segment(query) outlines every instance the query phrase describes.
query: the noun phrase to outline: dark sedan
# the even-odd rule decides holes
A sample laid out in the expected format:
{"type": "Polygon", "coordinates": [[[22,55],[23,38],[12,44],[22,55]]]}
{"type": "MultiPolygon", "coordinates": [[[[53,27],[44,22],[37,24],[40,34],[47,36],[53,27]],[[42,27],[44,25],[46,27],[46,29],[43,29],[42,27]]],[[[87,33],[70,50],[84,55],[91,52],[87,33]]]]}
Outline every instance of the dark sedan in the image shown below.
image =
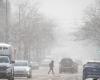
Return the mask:
{"type": "Polygon", "coordinates": [[[65,72],[68,73],[74,73],[78,72],[78,64],[73,61],[72,59],[68,58],[64,58],[60,61],[59,68],[59,73],[65,72]]]}
{"type": "Polygon", "coordinates": [[[88,78],[92,78],[98,80],[96,79],[100,78],[100,62],[90,62],[86,63],[83,67],[83,80],[86,80],[88,78]]]}

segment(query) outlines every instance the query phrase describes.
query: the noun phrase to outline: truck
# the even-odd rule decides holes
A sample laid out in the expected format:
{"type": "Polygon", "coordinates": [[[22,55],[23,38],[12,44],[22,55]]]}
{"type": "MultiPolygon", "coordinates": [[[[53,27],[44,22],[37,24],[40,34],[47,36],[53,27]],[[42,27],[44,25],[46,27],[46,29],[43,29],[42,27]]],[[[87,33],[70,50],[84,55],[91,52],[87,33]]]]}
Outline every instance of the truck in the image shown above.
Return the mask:
{"type": "Polygon", "coordinates": [[[11,45],[3,43],[0,43],[0,79],[3,79],[14,80],[14,56],[12,55],[14,55],[13,51],[14,53],[13,48],[11,45]]]}

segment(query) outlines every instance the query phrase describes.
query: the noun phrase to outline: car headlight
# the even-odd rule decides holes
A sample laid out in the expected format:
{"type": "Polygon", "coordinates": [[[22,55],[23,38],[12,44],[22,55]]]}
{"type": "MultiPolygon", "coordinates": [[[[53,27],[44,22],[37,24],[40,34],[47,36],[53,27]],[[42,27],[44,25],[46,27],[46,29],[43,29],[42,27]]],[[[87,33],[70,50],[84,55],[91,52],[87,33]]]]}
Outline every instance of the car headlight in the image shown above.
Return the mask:
{"type": "Polygon", "coordinates": [[[27,68],[26,70],[28,73],[29,69],[29,68],[27,68]]]}
{"type": "Polygon", "coordinates": [[[11,69],[12,70],[9,66],[7,69],[7,73],[11,73],[11,69]]]}
{"type": "Polygon", "coordinates": [[[31,73],[30,72],[30,70],[28,69],[26,69],[27,74],[31,73]]]}

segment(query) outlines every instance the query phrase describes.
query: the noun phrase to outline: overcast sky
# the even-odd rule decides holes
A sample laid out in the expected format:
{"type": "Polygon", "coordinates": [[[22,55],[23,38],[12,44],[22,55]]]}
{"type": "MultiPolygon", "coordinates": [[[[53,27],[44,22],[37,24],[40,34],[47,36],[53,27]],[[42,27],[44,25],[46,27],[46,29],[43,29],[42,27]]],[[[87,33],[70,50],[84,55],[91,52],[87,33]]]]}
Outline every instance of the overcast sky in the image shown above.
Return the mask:
{"type": "Polygon", "coordinates": [[[77,19],[78,20],[82,18],[83,17],[83,13],[84,9],[88,6],[87,5],[91,4],[93,0],[41,0],[40,5],[40,11],[42,12],[48,17],[57,19],[57,20],[62,22],[60,23],[65,22],[67,23],[72,22],[77,19]]]}
{"type": "Polygon", "coordinates": [[[87,7],[87,6],[92,5],[93,5],[93,0],[40,0],[40,9],[39,9],[41,13],[42,13],[46,16],[50,18],[55,20],[56,21],[58,25],[56,29],[55,30],[58,43],[58,45],[54,48],[53,48],[52,52],[54,56],[55,53],[55,57],[69,57],[81,59],[83,58],[83,61],[85,56],[85,60],[86,59],[94,58],[92,57],[97,55],[94,55],[96,50],[96,48],[94,46],[90,45],[83,45],[79,43],[71,41],[67,41],[71,39],[67,39],[71,36],[68,36],[68,34],[76,30],[75,28],[77,28],[79,23],[79,21],[80,23],[85,14],[84,13],[86,12],[84,12],[87,7]]]}
{"type": "MultiPolygon", "coordinates": [[[[67,28],[67,32],[73,31],[72,28],[77,26],[74,24],[77,24],[79,20],[80,23],[80,21],[84,15],[84,11],[88,5],[92,4],[93,2],[93,0],[28,0],[32,2],[30,4],[34,2],[35,1],[37,2],[39,7],[39,11],[47,17],[48,17],[55,20],[60,27],[59,28],[61,32],[62,29],[63,33],[65,30],[65,33],[67,28]]],[[[12,2],[13,8],[12,6],[13,11],[17,12],[16,11],[16,10],[14,6],[14,5],[25,1],[26,0],[9,0],[12,2]]]]}
{"type": "Polygon", "coordinates": [[[56,29],[57,32],[60,32],[56,34],[58,34],[59,37],[59,35],[64,36],[64,34],[68,34],[70,32],[75,31],[75,28],[78,27],[79,21],[80,23],[84,15],[84,11],[86,8],[88,6],[93,3],[93,0],[39,0],[40,2],[39,1],[40,5],[39,3],[40,6],[39,11],[45,15],[46,16],[50,18],[55,20],[57,23],[58,27],[56,29]]]}
{"type": "Polygon", "coordinates": [[[58,43],[57,44],[52,50],[52,52],[51,52],[55,57],[56,58],[58,57],[59,59],[63,57],[70,57],[76,59],[84,60],[84,61],[88,59],[96,59],[93,57],[98,56],[94,54],[96,54],[96,47],[90,44],[91,45],[87,45],[87,43],[84,44],[82,43],[72,41],[68,38],[70,38],[70,33],[76,31],[79,26],[78,26],[82,20],[85,14],[85,12],[83,11],[85,11],[87,7],[91,5],[92,7],[94,4],[93,0],[39,0],[40,2],[40,9],[39,9],[41,13],[42,13],[46,16],[50,18],[55,20],[56,21],[58,26],[57,27],[55,30],[56,38],[58,43]]]}
{"type": "MultiPolygon", "coordinates": [[[[60,58],[58,57],[73,57],[81,59],[83,58],[84,61],[84,57],[86,57],[85,59],[95,56],[94,54],[96,53],[96,48],[94,46],[90,45],[83,45],[79,43],[71,41],[68,38],[71,36],[68,36],[68,34],[76,30],[76,29],[80,23],[84,15],[84,10],[88,7],[86,6],[93,5],[93,0],[35,0],[38,1],[39,11],[41,13],[47,17],[52,19],[57,23],[57,27],[54,29],[55,33],[55,37],[56,37],[58,43],[57,44],[53,49],[51,53],[56,57],[60,58]],[[90,53],[92,54],[89,54],[90,53]]],[[[34,0],[30,0],[32,1],[34,0]]]]}

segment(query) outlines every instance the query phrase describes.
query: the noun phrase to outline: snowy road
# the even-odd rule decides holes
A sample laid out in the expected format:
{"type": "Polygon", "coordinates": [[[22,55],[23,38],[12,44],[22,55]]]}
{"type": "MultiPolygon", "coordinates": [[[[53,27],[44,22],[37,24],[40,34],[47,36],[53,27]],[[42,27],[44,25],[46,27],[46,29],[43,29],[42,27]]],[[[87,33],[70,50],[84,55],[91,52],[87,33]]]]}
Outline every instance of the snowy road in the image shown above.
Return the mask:
{"type": "Polygon", "coordinates": [[[23,78],[15,78],[15,80],[81,80],[81,78],[82,78],[80,73],[74,74],[59,74],[56,70],[54,75],[52,74],[47,75],[49,74],[47,74],[48,70],[47,68],[45,69],[46,68],[41,68],[38,70],[33,70],[33,74],[31,79],[23,78]]]}
{"type": "Polygon", "coordinates": [[[42,74],[44,75],[32,75],[34,76],[30,79],[24,78],[15,78],[15,80],[81,80],[81,76],[80,75],[72,74],[68,75],[70,74],[66,75],[68,74],[58,75],[46,75],[42,74]]]}

